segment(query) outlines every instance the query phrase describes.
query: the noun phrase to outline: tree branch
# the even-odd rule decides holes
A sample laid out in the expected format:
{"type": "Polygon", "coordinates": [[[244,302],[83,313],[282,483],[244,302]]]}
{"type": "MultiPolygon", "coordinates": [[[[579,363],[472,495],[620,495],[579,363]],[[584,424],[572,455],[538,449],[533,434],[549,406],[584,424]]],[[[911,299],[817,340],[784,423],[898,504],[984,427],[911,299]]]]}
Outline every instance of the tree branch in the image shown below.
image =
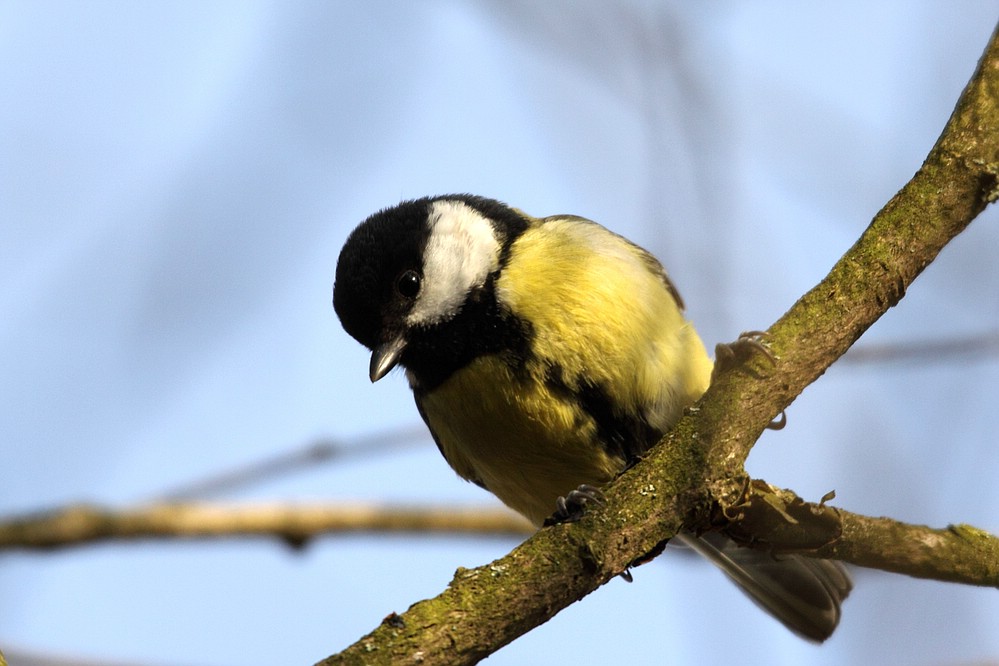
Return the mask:
{"type": "MultiPolygon", "coordinates": [[[[999,193],[996,180],[999,173],[999,41],[994,33],[970,82],[964,90],[940,138],[914,177],[885,205],[852,248],[834,266],[828,275],[771,327],[767,341],[778,357],[775,369],[767,372],[766,381],[745,381],[728,400],[704,400],[712,410],[711,422],[722,422],[721,440],[728,440],[728,445],[715,447],[711,454],[711,464],[721,464],[734,476],[739,476],[739,468],[768,419],[779,413],[862,335],[878,318],[902,299],[907,288],[951,239],[963,230],[999,193]]],[[[731,390],[724,376],[708,393],[731,390]]]]}
{"type": "MultiPolygon", "coordinates": [[[[272,504],[250,505],[164,504],[119,511],[86,504],[0,521],[0,550],[22,549],[51,550],[110,541],[174,539],[273,538],[301,548],[315,538],[337,534],[437,534],[504,537],[521,537],[535,530],[526,520],[509,510],[497,507],[423,506],[352,503],[348,504],[272,504]]],[[[888,518],[871,518],[828,506],[804,502],[791,491],[776,489],[759,480],[753,481],[743,502],[726,518],[728,534],[752,546],[769,549],[776,554],[795,552],[822,558],[840,559],[872,568],[919,577],[977,585],[999,587],[999,538],[963,524],[940,529],[905,524],[888,518]]]]}
{"type": "Polygon", "coordinates": [[[863,566],[927,579],[999,588],[999,538],[975,527],[963,524],[950,525],[943,529],[907,524],[885,517],[876,518],[840,511],[843,524],[843,536],[835,543],[815,551],[815,556],[845,560],[863,566]]]}
{"type": "Polygon", "coordinates": [[[961,231],[996,195],[999,166],[999,40],[995,33],[939,140],[916,175],[876,216],[867,230],[820,284],[800,299],[770,330],[769,342],[779,358],[765,373],[726,372],[648,457],[607,487],[607,509],[593,512],[579,523],[543,530],[500,560],[474,570],[460,570],[447,590],[434,599],[418,602],[402,615],[393,615],[352,646],[321,664],[429,663],[442,664],[474,663],[595,589],[634,562],[654,553],[683,525],[707,525],[714,507],[737,506],[747,483],[742,464],[765,425],[854,343],[887,309],[900,301],[909,285],[949,240],[961,231]]]}
{"type": "Polygon", "coordinates": [[[746,545],[771,550],[777,558],[784,553],[796,553],[820,558],[839,559],[870,568],[922,578],[999,588],[999,538],[969,525],[951,525],[943,529],[903,523],[889,518],[867,517],[827,505],[824,500],[833,497],[833,492],[819,504],[806,502],[791,491],[779,489],[759,480],[753,480],[747,487],[744,498],[738,506],[729,507],[723,520],[727,520],[726,533],[746,545]]]}
{"type": "Polygon", "coordinates": [[[301,546],[314,537],[332,533],[459,533],[495,536],[522,536],[534,531],[526,520],[507,509],[490,507],[470,507],[462,509],[449,506],[422,507],[354,503],[333,505],[304,505],[274,504],[229,506],[214,504],[160,504],[123,511],[117,511],[86,504],[0,521],[0,549],[52,549],[110,540],[133,540],[159,538],[195,539],[245,537],[275,537],[295,546],[301,546]]]}

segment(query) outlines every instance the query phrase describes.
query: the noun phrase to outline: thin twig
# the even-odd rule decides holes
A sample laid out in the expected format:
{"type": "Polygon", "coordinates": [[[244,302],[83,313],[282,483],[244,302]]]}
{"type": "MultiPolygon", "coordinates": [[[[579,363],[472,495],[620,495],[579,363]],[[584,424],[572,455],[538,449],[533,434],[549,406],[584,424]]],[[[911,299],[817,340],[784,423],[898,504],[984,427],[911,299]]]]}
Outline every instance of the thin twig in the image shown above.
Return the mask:
{"type": "Polygon", "coordinates": [[[999,330],[982,334],[932,340],[889,343],[856,345],[842,358],[841,363],[853,365],[879,363],[886,362],[890,363],[907,362],[924,364],[929,363],[951,363],[957,358],[972,357],[979,360],[999,357],[999,330]]]}
{"type": "Polygon", "coordinates": [[[190,482],[159,494],[150,501],[156,502],[180,502],[205,499],[240,490],[253,485],[269,481],[292,472],[308,469],[324,463],[370,456],[409,447],[428,437],[428,432],[424,426],[415,427],[411,426],[385,432],[380,432],[358,437],[349,444],[341,440],[332,438],[320,438],[303,447],[285,452],[198,480],[190,482]]]}

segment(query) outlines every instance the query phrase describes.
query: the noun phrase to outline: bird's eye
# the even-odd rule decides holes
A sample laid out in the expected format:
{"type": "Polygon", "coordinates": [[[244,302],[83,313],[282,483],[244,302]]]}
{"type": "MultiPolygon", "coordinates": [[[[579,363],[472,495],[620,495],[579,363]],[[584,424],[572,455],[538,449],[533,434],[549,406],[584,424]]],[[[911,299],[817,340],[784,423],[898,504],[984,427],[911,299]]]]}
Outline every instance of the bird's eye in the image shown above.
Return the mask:
{"type": "Polygon", "coordinates": [[[415,270],[409,269],[400,274],[396,281],[395,288],[400,295],[406,298],[413,299],[418,295],[421,285],[421,276],[415,270]]]}

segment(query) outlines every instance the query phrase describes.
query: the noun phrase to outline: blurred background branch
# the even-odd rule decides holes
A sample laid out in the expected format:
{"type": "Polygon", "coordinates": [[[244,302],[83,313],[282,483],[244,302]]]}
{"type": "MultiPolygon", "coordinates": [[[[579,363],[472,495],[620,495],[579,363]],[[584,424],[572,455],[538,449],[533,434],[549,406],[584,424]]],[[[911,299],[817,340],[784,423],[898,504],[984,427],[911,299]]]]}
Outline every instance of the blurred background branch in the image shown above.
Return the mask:
{"type": "Polygon", "coordinates": [[[0,549],[53,549],[114,540],[244,538],[272,537],[297,547],[318,536],[349,533],[462,534],[478,536],[523,536],[533,531],[525,519],[502,507],[471,507],[394,505],[350,502],[322,504],[244,504],[240,505],[168,503],[123,510],[117,510],[85,504],[0,521],[0,549]]]}

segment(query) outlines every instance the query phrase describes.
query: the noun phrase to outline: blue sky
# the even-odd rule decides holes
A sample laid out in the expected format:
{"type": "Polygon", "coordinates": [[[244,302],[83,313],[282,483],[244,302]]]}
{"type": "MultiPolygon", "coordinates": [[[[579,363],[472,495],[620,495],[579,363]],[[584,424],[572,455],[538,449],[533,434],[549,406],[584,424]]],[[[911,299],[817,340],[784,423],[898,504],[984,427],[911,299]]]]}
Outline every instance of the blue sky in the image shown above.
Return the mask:
{"type": "MultiPolygon", "coordinates": [[[[180,485],[331,437],[347,442],[420,423],[401,374],[369,385],[366,352],[341,330],[329,303],[335,261],[346,235],[368,214],[407,197],[465,191],[499,198],[536,215],[573,212],[596,220],[652,250],[667,265],[707,346],[770,324],[821,277],[918,166],[938,135],[997,21],[993,2],[790,3],[632,2],[264,3],[0,2],[0,433],[0,511],[13,514],[84,500],[126,508],[180,485]]],[[[389,613],[442,590],[457,567],[485,564],[516,545],[511,539],[327,537],[296,553],[273,541],[107,544],[52,553],[0,553],[0,647],[151,664],[311,663],[359,638],[389,613]]],[[[618,660],[689,663],[841,664],[937,664],[999,658],[999,601],[992,592],[860,570],[838,633],[821,649],[801,642],[757,610],[708,565],[669,552],[627,584],[616,580],[490,658],[490,664],[608,663],[618,660]]],[[[994,356],[902,364],[836,365],[790,407],[788,429],[764,435],[748,462],[750,473],[814,499],[834,488],[844,509],[939,526],[962,521],[999,533],[999,454],[994,441],[999,363],[994,356]]],[[[861,343],[887,343],[979,334],[999,328],[996,211],[989,210],[946,250],[861,343]]],[[[315,468],[247,488],[220,499],[491,503],[490,496],[456,478],[425,435],[400,451],[315,468]]]]}

